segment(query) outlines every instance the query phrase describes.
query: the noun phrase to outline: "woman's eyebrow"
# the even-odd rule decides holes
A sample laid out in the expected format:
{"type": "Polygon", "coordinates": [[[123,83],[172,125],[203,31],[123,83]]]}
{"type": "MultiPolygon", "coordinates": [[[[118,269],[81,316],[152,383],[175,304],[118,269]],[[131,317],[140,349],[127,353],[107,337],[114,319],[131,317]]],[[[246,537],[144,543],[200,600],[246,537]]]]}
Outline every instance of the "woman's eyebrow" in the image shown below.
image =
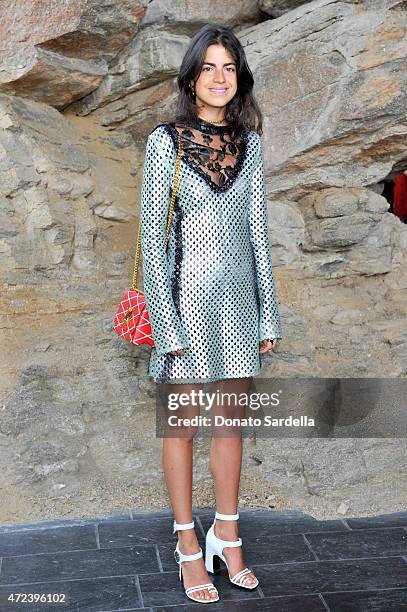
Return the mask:
{"type": "MultiPolygon", "coordinates": [[[[224,63],[223,66],[231,65],[235,65],[235,62],[226,62],[228,63],[224,63]]],[[[211,62],[204,62],[204,64],[208,64],[212,66],[216,66],[217,65],[211,62]]]]}

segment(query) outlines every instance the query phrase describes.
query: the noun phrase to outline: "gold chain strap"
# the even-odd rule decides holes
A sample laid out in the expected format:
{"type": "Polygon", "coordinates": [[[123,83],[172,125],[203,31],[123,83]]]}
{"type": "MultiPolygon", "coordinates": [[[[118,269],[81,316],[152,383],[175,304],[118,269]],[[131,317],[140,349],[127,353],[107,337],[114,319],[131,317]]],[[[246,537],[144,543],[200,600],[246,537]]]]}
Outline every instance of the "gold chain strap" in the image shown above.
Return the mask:
{"type": "MultiPolygon", "coordinates": [[[[182,149],[181,135],[178,131],[178,148],[175,166],[175,172],[172,193],[168,217],[165,237],[164,242],[164,249],[165,249],[169,236],[172,217],[176,194],[178,187],[180,175],[180,168],[182,149]]],[[[140,257],[141,235],[141,220],[140,218],[138,233],[134,269],[131,289],[143,293],[137,286],[137,281],[140,257]]]]}

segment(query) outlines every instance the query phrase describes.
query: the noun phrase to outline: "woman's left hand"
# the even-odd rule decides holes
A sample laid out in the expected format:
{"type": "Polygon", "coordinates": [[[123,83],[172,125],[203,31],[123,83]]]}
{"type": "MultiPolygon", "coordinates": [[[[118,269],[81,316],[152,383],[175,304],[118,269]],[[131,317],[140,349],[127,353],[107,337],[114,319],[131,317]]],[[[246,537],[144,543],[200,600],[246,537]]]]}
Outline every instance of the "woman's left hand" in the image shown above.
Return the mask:
{"type": "Polygon", "coordinates": [[[261,353],[265,353],[271,350],[271,349],[275,349],[277,345],[277,339],[273,339],[269,340],[265,339],[260,341],[259,346],[259,352],[261,353]]]}

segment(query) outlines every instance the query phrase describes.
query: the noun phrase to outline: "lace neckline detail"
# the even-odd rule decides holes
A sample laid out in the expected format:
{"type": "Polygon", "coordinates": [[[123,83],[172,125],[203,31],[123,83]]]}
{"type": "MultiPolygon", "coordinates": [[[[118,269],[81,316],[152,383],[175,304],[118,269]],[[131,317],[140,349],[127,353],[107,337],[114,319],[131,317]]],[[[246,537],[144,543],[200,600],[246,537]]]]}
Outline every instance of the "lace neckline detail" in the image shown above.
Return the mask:
{"type": "Polygon", "coordinates": [[[219,134],[229,132],[232,130],[233,126],[229,125],[215,125],[202,119],[197,117],[197,118],[191,121],[190,124],[191,127],[195,127],[200,130],[209,133],[219,134]]]}
{"type": "Polygon", "coordinates": [[[164,124],[172,137],[175,149],[178,150],[178,134],[181,133],[182,143],[182,160],[198,175],[203,178],[214,192],[225,192],[234,184],[239,175],[246,157],[248,134],[247,129],[234,137],[232,126],[215,126],[200,119],[191,121],[188,125],[171,122],[164,124]]]}

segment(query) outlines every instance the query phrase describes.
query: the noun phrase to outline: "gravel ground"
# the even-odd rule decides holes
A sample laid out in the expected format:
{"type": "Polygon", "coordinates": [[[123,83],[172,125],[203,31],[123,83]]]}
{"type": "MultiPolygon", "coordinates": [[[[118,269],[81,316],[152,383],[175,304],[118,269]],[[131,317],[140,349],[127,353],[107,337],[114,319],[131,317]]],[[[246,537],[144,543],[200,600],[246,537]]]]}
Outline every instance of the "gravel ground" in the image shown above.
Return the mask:
{"type": "MultiPolygon", "coordinates": [[[[0,524],[12,524],[59,518],[82,518],[99,517],[118,511],[160,511],[170,509],[170,504],[163,481],[156,481],[135,490],[132,484],[118,481],[110,482],[92,480],[83,488],[86,492],[66,494],[49,497],[24,497],[9,489],[1,492],[3,500],[0,510],[0,524]]],[[[331,506],[330,510],[323,506],[324,500],[319,499],[317,503],[306,500],[299,506],[270,492],[269,485],[250,475],[242,475],[238,508],[279,510],[294,509],[300,510],[318,519],[329,519],[346,518],[352,516],[371,516],[379,514],[396,512],[406,510],[403,504],[391,504],[389,499],[387,507],[382,498],[366,513],[332,511],[332,504],[325,500],[326,505],[331,506]]],[[[212,480],[209,478],[194,484],[193,497],[193,508],[214,509],[215,503],[212,480]]]]}

